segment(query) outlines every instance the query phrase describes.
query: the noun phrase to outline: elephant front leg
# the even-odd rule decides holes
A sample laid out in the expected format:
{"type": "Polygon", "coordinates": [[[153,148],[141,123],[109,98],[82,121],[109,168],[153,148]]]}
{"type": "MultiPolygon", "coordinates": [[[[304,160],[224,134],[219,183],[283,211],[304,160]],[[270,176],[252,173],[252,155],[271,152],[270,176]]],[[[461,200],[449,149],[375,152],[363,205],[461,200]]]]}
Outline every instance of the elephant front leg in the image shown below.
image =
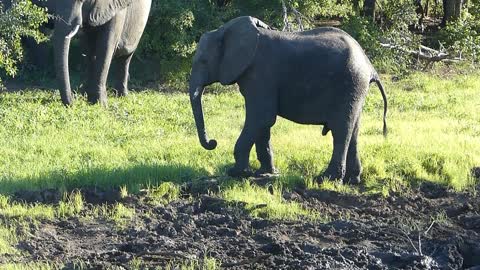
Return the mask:
{"type": "Polygon", "coordinates": [[[250,92],[246,94],[246,119],[244,127],[234,149],[235,166],[228,171],[228,175],[236,177],[247,177],[253,175],[249,167],[249,155],[254,143],[257,143],[257,147],[259,146],[260,151],[257,150],[258,157],[265,171],[274,171],[272,154],[270,144],[270,129],[276,121],[275,99],[270,97],[266,92],[257,92],[250,92]]]}
{"type": "Polygon", "coordinates": [[[129,54],[131,55],[122,56],[118,58],[117,63],[116,82],[115,87],[117,97],[118,96],[126,96],[128,93],[129,68],[129,67],[133,54],[129,54]]]}
{"type": "Polygon", "coordinates": [[[262,166],[255,172],[255,176],[263,176],[278,175],[278,170],[274,167],[273,156],[273,152],[270,140],[271,133],[270,132],[270,127],[265,129],[260,132],[255,143],[256,148],[257,158],[262,166]]]}
{"type": "Polygon", "coordinates": [[[94,72],[94,78],[92,82],[92,87],[87,91],[89,103],[99,103],[103,105],[107,105],[107,98],[106,83],[112,59],[119,36],[119,34],[115,30],[119,28],[115,26],[117,25],[119,20],[114,17],[111,21],[104,25],[99,27],[97,34],[94,72]]]}
{"type": "Polygon", "coordinates": [[[230,168],[227,173],[230,177],[249,177],[253,175],[253,174],[249,167],[249,155],[254,143],[254,138],[255,134],[253,129],[252,129],[246,125],[245,126],[240,135],[235,145],[234,152],[235,163],[234,167],[230,168]]]}
{"type": "Polygon", "coordinates": [[[349,184],[359,184],[361,181],[360,177],[362,169],[361,162],[359,158],[357,146],[357,142],[359,130],[359,124],[360,120],[357,120],[354,128],[351,140],[349,146],[347,155],[346,168],[346,174],[344,179],[344,183],[349,184]]]}

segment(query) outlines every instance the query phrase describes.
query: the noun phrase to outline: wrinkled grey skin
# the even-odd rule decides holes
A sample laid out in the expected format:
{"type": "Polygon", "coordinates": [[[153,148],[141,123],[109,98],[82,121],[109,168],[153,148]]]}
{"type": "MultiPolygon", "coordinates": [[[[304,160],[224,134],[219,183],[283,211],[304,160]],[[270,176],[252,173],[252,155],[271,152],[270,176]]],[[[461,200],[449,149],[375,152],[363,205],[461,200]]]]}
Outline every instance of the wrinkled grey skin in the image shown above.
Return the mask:
{"type": "Polygon", "coordinates": [[[68,58],[71,38],[75,35],[79,26],[84,31],[83,35],[88,64],[86,68],[88,73],[88,80],[86,88],[89,102],[107,105],[106,82],[112,58],[116,58],[119,67],[115,74],[116,80],[115,88],[118,95],[126,95],[128,91],[128,78],[129,65],[133,54],[139,42],[147,21],[151,5],[151,0],[48,0],[55,1],[55,14],[60,18],[56,20],[54,34],[52,39],[54,46],[56,72],[61,94],[62,102],[66,105],[72,104],[73,99],[70,84],[68,58]]]}
{"type": "Polygon", "coordinates": [[[275,124],[277,115],[301,124],[324,125],[323,136],[332,131],[334,147],[332,157],[327,169],[319,178],[341,179],[349,183],[360,183],[361,165],[357,149],[357,140],[361,111],[371,82],[376,82],[380,89],[384,100],[384,136],[387,132],[386,125],[387,99],[377,73],[360,46],[351,36],[341,30],[327,27],[304,32],[288,33],[273,30],[258,19],[250,17],[238,17],[216,30],[204,34],[201,38],[194,58],[190,81],[190,98],[201,146],[212,151],[218,143],[214,140],[209,140],[205,129],[201,99],[205,86],[218,82],[224,85],[238,84],[241,92],[245,99],[246,117],[244,127],[234,149],[235,165],[227,172],[231,176],[240,177],[250,176],[249,163],[249,153],[254,143],[261,166],[255,175],[273,174],[277,172],[274,166],[272,148],[270,142],[270,129],[275,124]]]}

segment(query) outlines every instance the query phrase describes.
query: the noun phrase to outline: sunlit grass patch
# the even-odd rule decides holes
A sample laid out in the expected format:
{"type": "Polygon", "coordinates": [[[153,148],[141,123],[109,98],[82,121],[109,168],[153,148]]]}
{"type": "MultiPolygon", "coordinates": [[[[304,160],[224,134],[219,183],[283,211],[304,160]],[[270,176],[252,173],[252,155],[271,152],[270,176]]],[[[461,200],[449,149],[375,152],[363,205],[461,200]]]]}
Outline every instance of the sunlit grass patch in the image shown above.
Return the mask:
{"type": "Polygon", "coordinates": [[[91,218],[103,218],[116,224],[117,226],[122,227],[124,226],[135,217],[135,209],[127,206],[121,203],[117,203],[113,205],[105,205],[107,204],[97,206],[92,209],[91,213],[87,213],[87,216],[91,218]]]}
{"type": "Polygon", "coordinates": [[[162,205],[167,204],[179,198],[180,194],[180,186],[177,185],[171,182],[165,182],[155,187],[149,187],[146,191],[146,195],[148,199],[149,203],[151,203],[157,205],[162,205]]]}
{"type": "Polygon", "coordinates": [[[9,197],[0,194],[0,215],[7,218],[13,218],[26,219],[24,218],[33,219],[53,219],[55,216],[55,211],[54,207],[50,205],[38,204],[25,204],[11,201],[9,197]]]}
{"type": "Polygon", "coordinates": [[[82,195],[79,191],[75,191],[70,194],[65,194],[64,196],[64,200],[60,202],[57,211],[57,216],[61,218],[63,218],[78,215],[84,208],[84,201],[82,195]]]}
{"type": "Polygon", "coordinates": [[[5,270],[58,270],[62,268],[58,266],[50,263],[9,263],[11,264],[6,264],[0,265],[0,269],[5,270]]]}
{"type": "Polygon", "coordinates": [[[232,186],[223,191],[221,195],[229,202],[239,202],[246,203],[245,209],[255,216],[269,219],[284,220],[297,220],[302,219],[315,220],[319,220],[323,218],[316,210],[306,208],[296,202],[288,202],[283,199],[281,187],[275,185],[269,188],[264,188],[251,184],[248,182],[244,182],[232,186]]]}
{"type": "Polygon", "coordinates": [[[0,255],[10,254],[14,254],[18,252],[14,247],[18,240],[18,237],[15,230],[15,227],[11,226],[4,225],[0,225],[0,255]]]}
{"type": "Polygon", "coordinates": [[[166,267],[165,266],[165,270],[172,270],[176,269],[185,270],[214,270],[221,269],[221,263],[216,259],[214,258],[206,257],[202,260],[198,260],[198,259],[180,262],[173,261],[168,263],[166,267]]]}

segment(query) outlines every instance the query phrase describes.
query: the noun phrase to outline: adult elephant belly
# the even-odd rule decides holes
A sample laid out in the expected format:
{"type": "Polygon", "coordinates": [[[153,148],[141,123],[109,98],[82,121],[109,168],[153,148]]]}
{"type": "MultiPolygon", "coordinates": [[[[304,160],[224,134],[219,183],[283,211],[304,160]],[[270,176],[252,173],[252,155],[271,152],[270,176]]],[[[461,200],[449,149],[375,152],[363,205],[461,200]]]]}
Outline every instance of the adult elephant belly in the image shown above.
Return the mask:
{"type": "Polygon", "coordinates": [[[147,22],[150,10],[151,4],[151,0],[136,0],[126,11],[126,16],[125,21],[118,45],[117,44],[116,56],[120,56],[129,55],[133,53],[136,49],[139,43],[147,22]]]}

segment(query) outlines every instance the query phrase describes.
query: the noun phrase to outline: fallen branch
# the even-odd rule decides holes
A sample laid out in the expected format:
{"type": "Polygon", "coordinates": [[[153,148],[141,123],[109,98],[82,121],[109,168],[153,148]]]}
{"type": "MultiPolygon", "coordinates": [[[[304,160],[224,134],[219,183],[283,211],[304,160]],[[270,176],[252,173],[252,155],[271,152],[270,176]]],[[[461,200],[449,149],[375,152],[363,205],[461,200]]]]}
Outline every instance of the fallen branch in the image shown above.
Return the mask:
{"type": "Polygon", "coordinates": [[[399,45],[395,45],[384,43],[380,43],[381,47],[398,50],[406,53],[419,60],[423,60],[427,61],[426,68],[431,64],[437,62],[441,62],[454,63],[462,61],[462,59],[458,57],[451,58],[448,53],[441,51],[436,50],[422,45],[420,46],[418,51],[413,50],[403,47],[399,45]]]}

